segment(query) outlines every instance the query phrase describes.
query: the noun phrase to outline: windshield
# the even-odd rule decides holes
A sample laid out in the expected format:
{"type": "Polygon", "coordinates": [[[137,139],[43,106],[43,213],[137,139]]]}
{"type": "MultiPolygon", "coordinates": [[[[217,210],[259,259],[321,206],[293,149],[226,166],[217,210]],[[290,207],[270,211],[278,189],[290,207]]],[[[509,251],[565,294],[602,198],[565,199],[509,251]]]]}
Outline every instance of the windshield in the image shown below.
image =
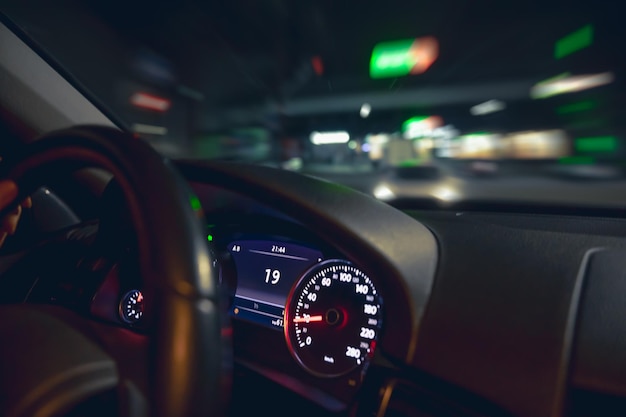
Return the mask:
{"type": "Polygon", "coordinates": [[[624,127],[625,24],[617,2],[591,1],[493,1],[463,0],[371,2],[260,0],[154,2],[121,0],[76,2],[65,1],[19,1],[2,10],[64,68],[94,97],[122,120],[127,129],[151,142],[160,151],[175,157],[248,161],[321,176],[359,189],[385,201],[434,201],[442,205],[463,201],[488,201],[607,207],[622,207],[626,202],[624,127]]]}

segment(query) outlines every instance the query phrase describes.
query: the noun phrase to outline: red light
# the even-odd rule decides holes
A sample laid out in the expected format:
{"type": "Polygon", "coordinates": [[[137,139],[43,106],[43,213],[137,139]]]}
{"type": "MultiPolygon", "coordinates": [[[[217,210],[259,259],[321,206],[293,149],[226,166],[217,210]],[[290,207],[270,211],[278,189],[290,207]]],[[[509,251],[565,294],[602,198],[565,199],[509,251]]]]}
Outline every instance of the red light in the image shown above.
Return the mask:
{"type": "Polygon", "coordinates": [[[370,344],[369,350],[368,353],[368,357],[371,358],[375,355],[374,354],[376,347],[376,341],[374,340],[372,340],[370,344]]]}
{"type": "Polygon", "coordinates": [[[139,92],[132,95],[130,99],[131,104],[137,107],[141,108],[160,112],[164,112],[168,111],[171,106],[171,101],[165,98],[158,97],[153,95],[141,92],[139,92]]]}
{"type": "Polygon", "coordinates": [[[137,302],[142,302],[143,300],[143,296],[141,292],[139,292],[137,296],[137,302]]]}
{"type": "Polygon", "coordinates": [[[311,58],[311,63],[314,71],[317,76],[321,76],[323,74],[324,70],[323,62],[320,56],[315,56],[311,58]]]}

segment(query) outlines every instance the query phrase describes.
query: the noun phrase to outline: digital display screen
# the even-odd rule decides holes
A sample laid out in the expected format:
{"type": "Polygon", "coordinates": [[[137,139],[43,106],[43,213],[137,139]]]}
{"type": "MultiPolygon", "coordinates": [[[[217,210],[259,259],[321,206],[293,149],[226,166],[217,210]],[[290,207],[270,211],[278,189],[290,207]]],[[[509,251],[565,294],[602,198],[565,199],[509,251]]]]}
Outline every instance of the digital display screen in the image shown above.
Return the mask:
{"type": "Polygon", "coordinates": [[[294,283],[305,271],[322,260],[323,256],[319,250],[291,243],[260,240],[242,240],[229,243],[228,249],[232,257],[237,273],[237,286],[231,312],[233,316],[282,330],[283,324],[284,307],[288,295],[294,283]]]}

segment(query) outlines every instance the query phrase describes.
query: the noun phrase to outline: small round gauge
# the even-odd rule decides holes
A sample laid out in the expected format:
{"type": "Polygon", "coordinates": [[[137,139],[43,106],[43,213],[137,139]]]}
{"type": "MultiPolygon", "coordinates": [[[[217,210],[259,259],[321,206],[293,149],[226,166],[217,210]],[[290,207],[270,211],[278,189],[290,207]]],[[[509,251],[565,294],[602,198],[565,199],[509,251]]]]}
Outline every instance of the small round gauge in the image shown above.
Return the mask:
{"type": "Polygon", "coordinates": [[[122,320],[130,324],[135,324],[139,322],[142,317],[143,313],[143,294],[138,290],[131,290],[123,296],[119,305],[119,314],[122,320]]]}
{"type": "Polygon", "coordinates": [[[343,375],[364,364],[367,359],[373,355],[382,320],[381,308],[382,300],[370,278],[362,271],[347,261],[339,260],[327,260],[310,268],[294,286],[289,296],[285,310],[285,323],[284,330],[287,343],[293,356],[304,369],[317,376],[332,377],[343,375]]]}

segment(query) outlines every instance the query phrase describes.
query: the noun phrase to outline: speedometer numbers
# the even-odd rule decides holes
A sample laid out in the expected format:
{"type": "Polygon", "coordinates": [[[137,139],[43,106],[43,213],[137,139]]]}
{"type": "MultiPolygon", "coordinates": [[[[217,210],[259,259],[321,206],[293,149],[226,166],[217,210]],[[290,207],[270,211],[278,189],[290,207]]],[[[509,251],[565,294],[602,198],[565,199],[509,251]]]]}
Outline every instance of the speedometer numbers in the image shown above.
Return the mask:
{"type": "Polygon", "coordinates": [[[289,296],[285,310],[285,336],[290,350],[295,359],[308,371],[316,376],[333,377],[345,374],[360,366],[373,354],[381,325],[381,310],[382,300],[371,280],[365,273],[348,262],[340,260],[329,260],[314,266],[296,283],[289,296]]]}
{"type": "Polygon", "coordinates": [[[121,319],[128,324],[134,325],[139,323],[143,315],[144,298],[142,292],[136,289],[127,292],[122,298],[119,305],[119,314],[121,319]]]}

